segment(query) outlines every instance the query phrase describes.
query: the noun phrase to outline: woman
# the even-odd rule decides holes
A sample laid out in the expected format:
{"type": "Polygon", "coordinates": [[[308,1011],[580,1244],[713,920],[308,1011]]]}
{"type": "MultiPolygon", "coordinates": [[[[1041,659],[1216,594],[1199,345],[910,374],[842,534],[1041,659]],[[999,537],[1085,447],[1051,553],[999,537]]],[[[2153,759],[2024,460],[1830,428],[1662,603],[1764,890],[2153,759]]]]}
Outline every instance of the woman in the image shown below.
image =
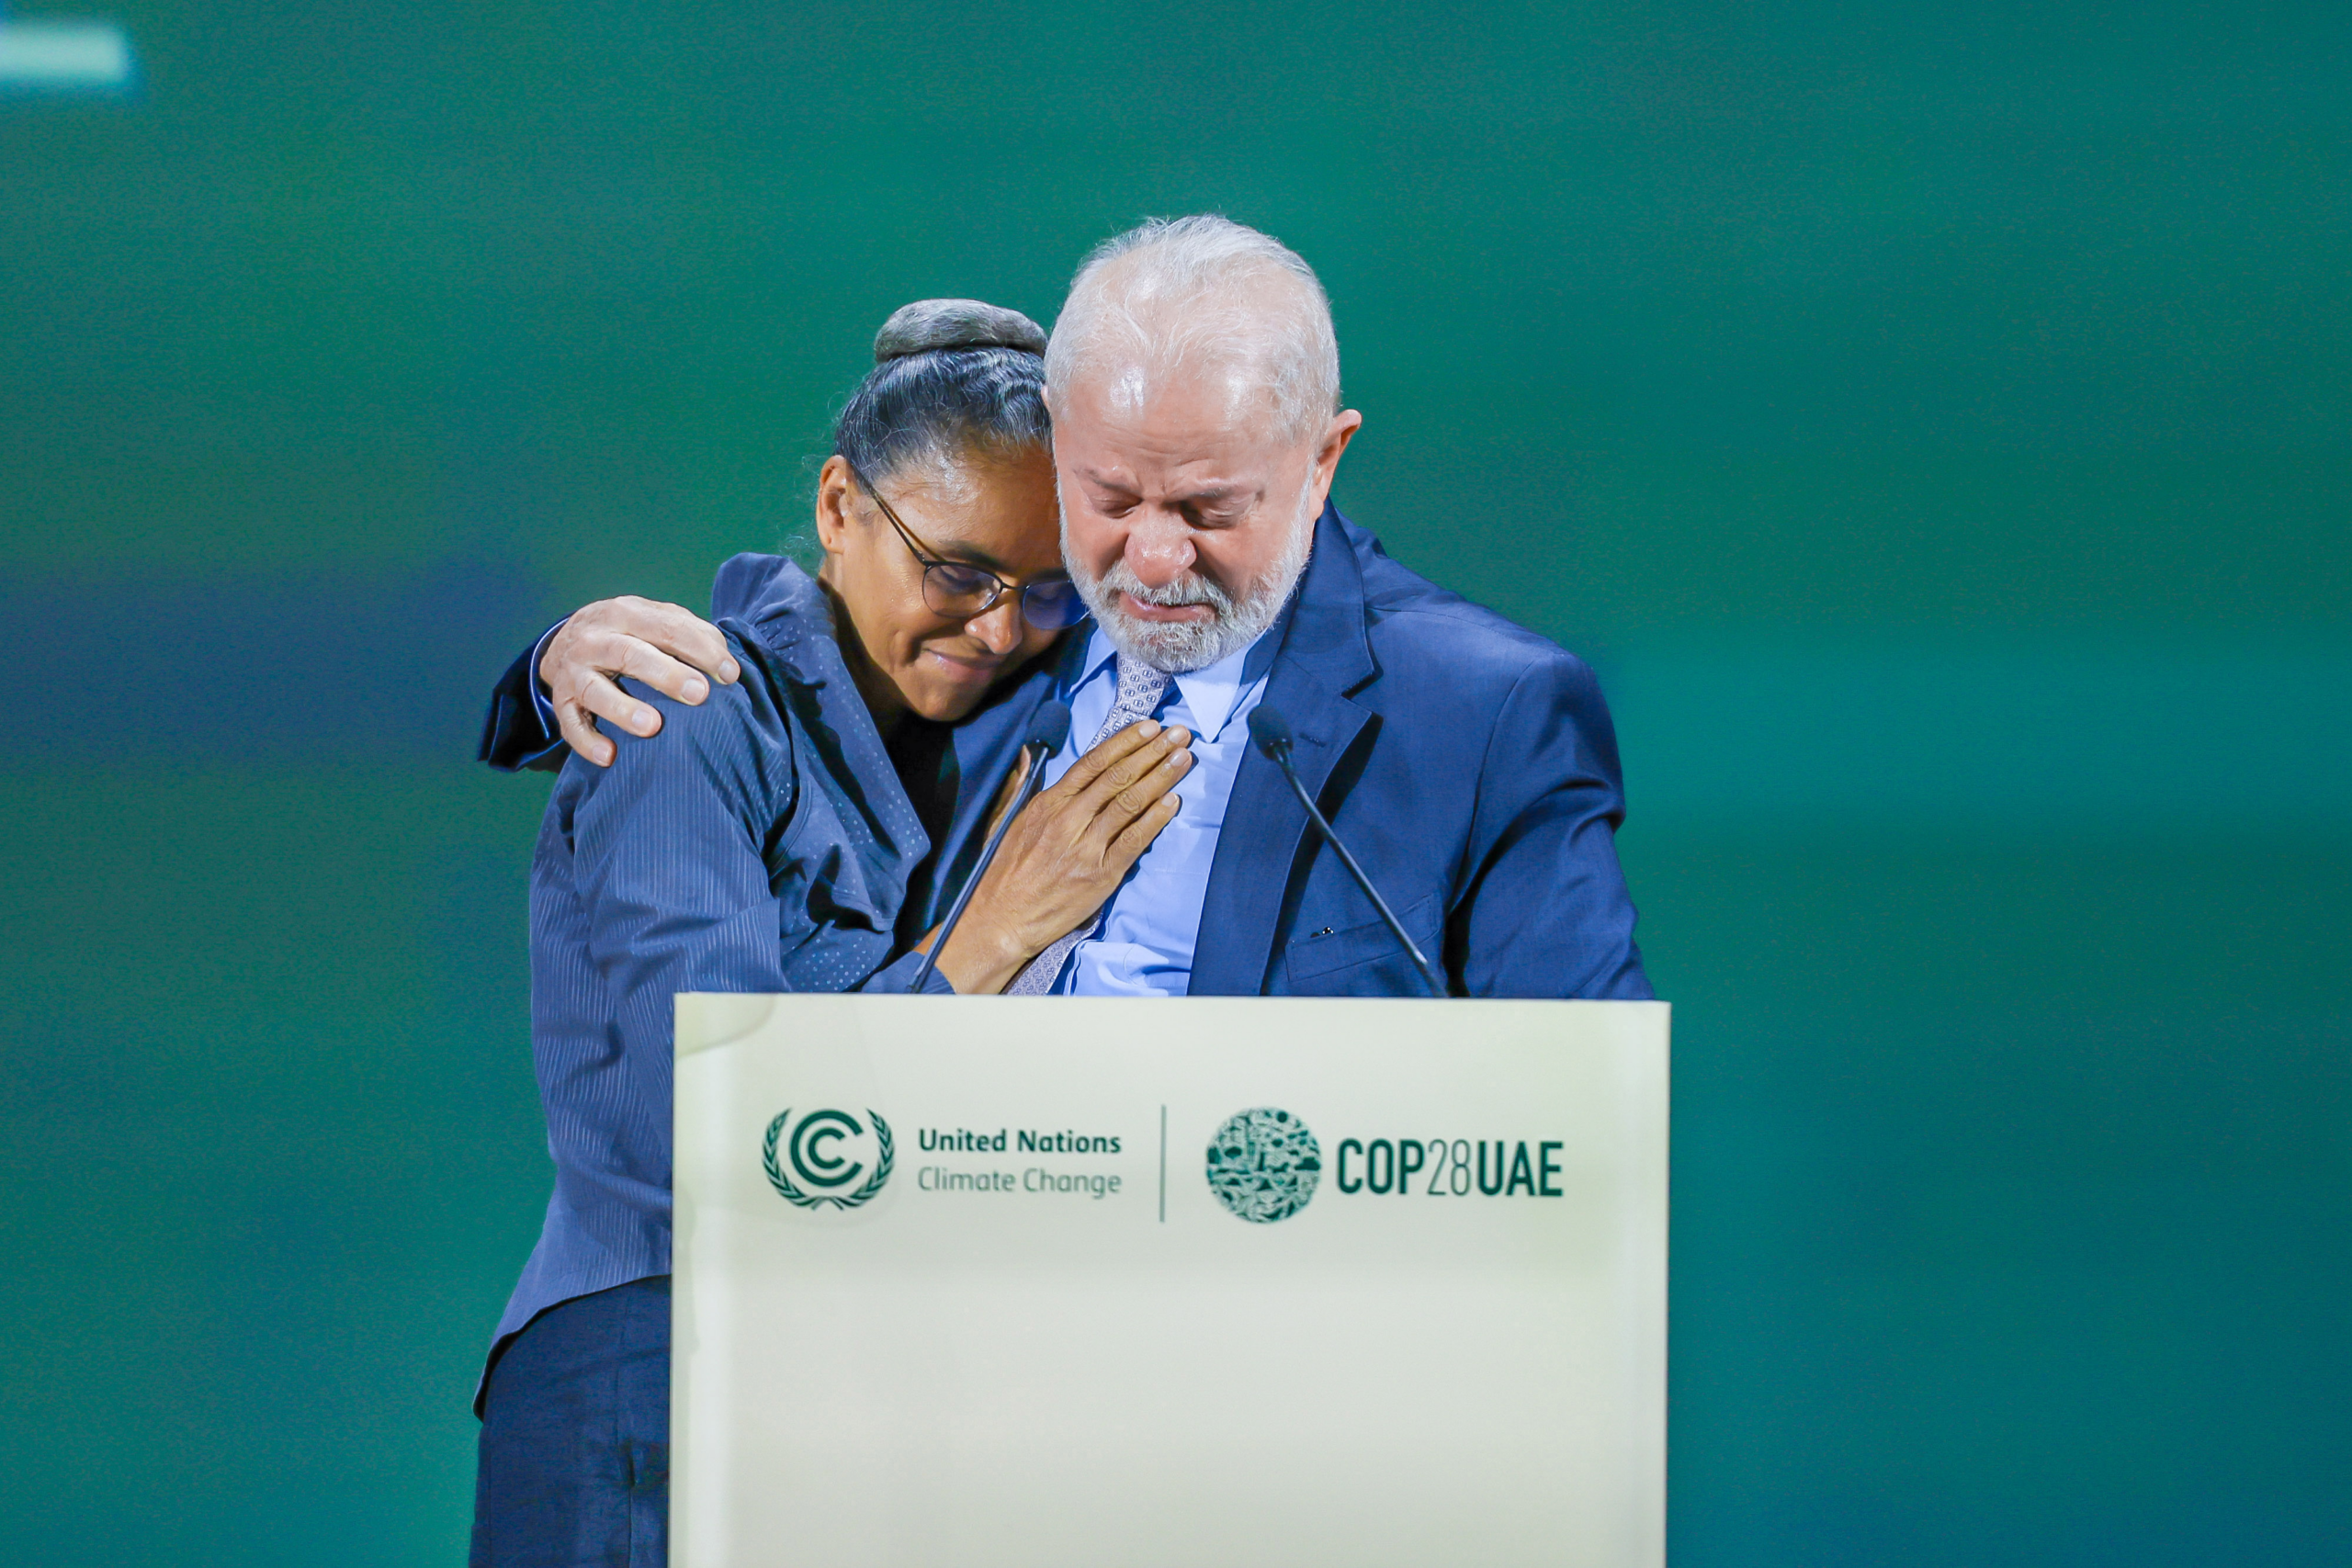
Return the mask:
{"type": "MultiPolygon", "coordinates": [[[[815,579],[792,568],[768,583],[751,610],[719,621],[742,677],[693,707],[639,691],[664,715],[658,736],[619,739],[609,768],[572,759],[553,791],[536,852],[532,886],[533,1043],[558,1178],[542,1235],[501,1324],[479,1399],[483,1416],[473,1554],[476,1564],[662,1562],[666,1535],[672,997],[679,991],[906,989],[921,955],[892,956],[909,881],[933,847],[892,754],[920,756],[910,732],[962,719],[1084,613],[1061,565],[1042,382],[1043,333],[1024,316],[968,301],[928,301],[899,310],[876,335],[876,364],[842,411],[819,483],[814,525],[826,558],[815,579]]],[[[1031,956],[1097,909],[1177,808],[1172,787],[1189,764],[1188,734],[1143,722],[1104,741],[1025,808],[954,936],[939,954],[933,989],[999,991],[1031,956]]]]}

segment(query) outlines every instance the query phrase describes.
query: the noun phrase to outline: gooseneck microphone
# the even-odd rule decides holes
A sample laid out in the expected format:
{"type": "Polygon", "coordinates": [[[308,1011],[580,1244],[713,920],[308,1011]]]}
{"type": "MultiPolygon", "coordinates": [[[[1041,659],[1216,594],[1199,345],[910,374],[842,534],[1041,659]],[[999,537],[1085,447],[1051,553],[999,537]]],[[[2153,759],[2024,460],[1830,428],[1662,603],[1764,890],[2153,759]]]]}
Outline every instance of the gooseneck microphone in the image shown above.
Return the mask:
{"type": "Polygon", "coordinates": [[[1033,716],[1022,749],[1028,768],[1015,799],[990,833],[975,865],[959,892],[908,990],[921,993],[944,948],[1014,819],[1043,786],[1044,763],[1062,747],[1072,725],[1069,706],[1064,702],[1048,698],[1033,716]]]}
{"type": "Polygon", "coordinates": [[[1446,987],[1315,803],[1295,769],[1292,759],[1293,737],[1288,722],[1279,709],[1261,701],[1249,715],[1248,728],[1258,750],[1279,767],[1311,819],[1415,965],[1433,997],[1447,997],[1446,987]]]}

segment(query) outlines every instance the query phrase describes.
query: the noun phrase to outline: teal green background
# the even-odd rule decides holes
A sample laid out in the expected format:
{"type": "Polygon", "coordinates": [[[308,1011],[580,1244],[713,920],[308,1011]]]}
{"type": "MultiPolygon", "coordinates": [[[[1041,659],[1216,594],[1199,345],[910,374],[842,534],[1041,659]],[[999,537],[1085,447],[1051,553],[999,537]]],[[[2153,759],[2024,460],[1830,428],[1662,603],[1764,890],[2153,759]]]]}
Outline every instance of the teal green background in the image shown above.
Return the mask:
{"type": "Polygon", "coordinates": [[[141,77],[124,96],[0,101],[0,600],[11,714],[0,759],[1,1454],[11,1561],[53,1564],[456,1563],[469,1521],[477,1358],[537,1228],[548,1179],[526,1050],[524,872],[546,780],[494,777],[469,761],[481,694],[514,648],[582,598],[633,589],[700,605],[716,562],[801,527],[811,459],[882,316],[912,297],[975,293],[1048,318],[1082,249],[1144,214],[1220,209],[1301,248],[1334,296],[1351,402],[1367,415],[1338,493],[1406,561],[1590,657],[1620,717],[1633,814],[1621,840],[1655,981],[1677,1005],[1671,1534],[1679,1564],[2338,1563],[2352,1560],[2352,9],[2338,6],[1137,6],[157,3],[121,8],[141,77]]]}

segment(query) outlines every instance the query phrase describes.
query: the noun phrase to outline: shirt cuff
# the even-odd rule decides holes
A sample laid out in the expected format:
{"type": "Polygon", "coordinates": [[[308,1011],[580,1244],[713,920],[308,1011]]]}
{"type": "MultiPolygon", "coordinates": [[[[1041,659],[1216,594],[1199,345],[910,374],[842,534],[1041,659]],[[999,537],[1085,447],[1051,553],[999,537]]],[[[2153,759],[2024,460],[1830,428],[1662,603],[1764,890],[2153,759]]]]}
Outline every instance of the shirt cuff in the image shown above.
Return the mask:
{"type": "Polygon", "coordinates": [[[549,737],[560,737],[560,723],[551,700],[551,694],[539,673],[541,662],[548,643],[568,622],[567,617],[550,626],[534,646],[530,654],[528,690],[544,734],[549,737]]]}

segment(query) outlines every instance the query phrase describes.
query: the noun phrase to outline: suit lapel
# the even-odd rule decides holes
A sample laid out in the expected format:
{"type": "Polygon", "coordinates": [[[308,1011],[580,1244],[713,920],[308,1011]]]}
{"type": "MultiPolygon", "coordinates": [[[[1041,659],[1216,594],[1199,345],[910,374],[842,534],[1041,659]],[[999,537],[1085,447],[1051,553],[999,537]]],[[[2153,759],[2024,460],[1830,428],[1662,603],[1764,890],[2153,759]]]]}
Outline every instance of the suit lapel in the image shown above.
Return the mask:
{"type": "MultiPolygon", "coordinates": [[[[1332,773],[1374,716],[1348,696],[1377,672],[1369,644],[1362,577],[1345,525],[1328,505],[1318,522],[1313,554],[1261,703],[1281,709],[1294,731],[1294,763],[1306,790],[1328,810],[1322,793],[1332,773]]],[[[1192,995],[1255,995],[1262,991],[1283,901],[1307,827],[1307,816],[1276,766],[1252,749],[1240,764],[1226,811],[1204,897],[1189,988],[1192,995]]]]}

